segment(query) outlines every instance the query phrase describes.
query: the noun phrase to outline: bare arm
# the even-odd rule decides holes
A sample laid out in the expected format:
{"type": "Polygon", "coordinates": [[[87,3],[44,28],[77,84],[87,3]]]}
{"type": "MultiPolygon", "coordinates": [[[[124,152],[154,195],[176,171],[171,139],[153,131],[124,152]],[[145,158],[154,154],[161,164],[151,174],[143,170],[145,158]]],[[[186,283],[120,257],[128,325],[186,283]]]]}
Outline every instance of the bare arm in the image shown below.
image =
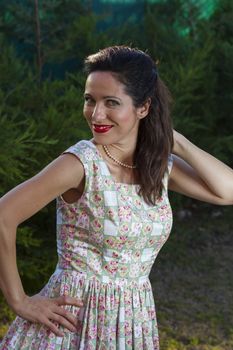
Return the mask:
{"type": "MultiPolygon", "coordinates": [[[[59,195],[71,188],[77,188],[83,179],[84,175],[84,170],[82,164],[73,155],[67,154],[59,157],[38,174],[32,178],[13,189],[0,199],[0,286],[7,301],[14,311],[21,316],[32,321],[44,323],[48,325],[55,332],[60,335],[60,333],[50,321],[51,316],[48,311],[49,310],[59,316],[54,316],[54,320],[60,316],[59,309],[63,314],[65,309],[57,308],[62,304],[75,303],[75,301],[71,299],[57,301],[56,305],[48,305],[47,301],[42,302],[34,300],[32,304],[24,291],[17,268],[16,257],[16,233],[18,225],[33,215],[59,195]],[[47,311],[47,317],[41,315],[42,319],[38,319],[40,308],[40,314],[44,315],[47,311]]],[[[63,325],[72,328],[69,324],[72,320],[70,314],[66,319],[62,320],[63,325]]],[[[76,299],[76,305],[80,305],[76,299]]]]}
{"type": "Polygon", "coordinates": [[[233,204],[233,170],[222,162],[196,146],[188,140],[182,135],[174,131],[174,164],[170,175],[169,184],[169,189],[193,198],[210,203],[221,205],[229,205],[233,204]]]}

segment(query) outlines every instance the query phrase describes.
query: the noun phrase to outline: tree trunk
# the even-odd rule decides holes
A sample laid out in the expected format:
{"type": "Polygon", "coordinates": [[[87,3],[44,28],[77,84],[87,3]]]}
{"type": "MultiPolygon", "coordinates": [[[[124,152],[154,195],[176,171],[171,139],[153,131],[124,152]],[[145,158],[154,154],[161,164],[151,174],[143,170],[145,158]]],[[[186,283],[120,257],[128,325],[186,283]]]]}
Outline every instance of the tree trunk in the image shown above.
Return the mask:
{"type": "Polygon", "coordinates": [[[39,83],[41,82],[42,70],[43,63],[42,60],[41,41],[41,35],[40,24],[39,9],[38,0],[34,0],[34,5],[35,21],[36,39],[37,57],[38,76],[39,83]]]}

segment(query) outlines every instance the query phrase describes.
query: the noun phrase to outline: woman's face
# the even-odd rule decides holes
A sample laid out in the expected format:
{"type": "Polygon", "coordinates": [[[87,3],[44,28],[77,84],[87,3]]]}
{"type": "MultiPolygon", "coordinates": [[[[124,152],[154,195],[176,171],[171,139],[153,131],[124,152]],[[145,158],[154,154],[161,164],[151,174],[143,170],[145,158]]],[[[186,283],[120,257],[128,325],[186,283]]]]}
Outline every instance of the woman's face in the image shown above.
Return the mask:
{"type": "Polygon", "coordinates": [[[87,77],[84,96],[85,101],[83,111],[85,117],[92,131],[95,142],[99,144],[122,144],[132,142],[136,142],[140,119],[142,118],[142,107],[138,108],[135,108],[131,97],[125,93],[123,84],[118,81],[111,72],[107,72],[95,71],[87,77]]]}

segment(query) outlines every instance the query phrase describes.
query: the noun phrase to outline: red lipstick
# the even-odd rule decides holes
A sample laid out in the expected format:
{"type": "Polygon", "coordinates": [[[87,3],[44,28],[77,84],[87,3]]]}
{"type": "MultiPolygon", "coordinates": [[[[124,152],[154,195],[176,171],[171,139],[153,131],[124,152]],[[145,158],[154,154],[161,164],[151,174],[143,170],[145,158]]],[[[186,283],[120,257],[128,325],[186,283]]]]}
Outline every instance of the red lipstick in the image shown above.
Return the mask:
{"type": "Polygon", "coordinates": [[[108,131],[112,128],[112,125],[100,125],[94,124],[93,127],[94,131],[98,133],[104,133],[108,131]]]}

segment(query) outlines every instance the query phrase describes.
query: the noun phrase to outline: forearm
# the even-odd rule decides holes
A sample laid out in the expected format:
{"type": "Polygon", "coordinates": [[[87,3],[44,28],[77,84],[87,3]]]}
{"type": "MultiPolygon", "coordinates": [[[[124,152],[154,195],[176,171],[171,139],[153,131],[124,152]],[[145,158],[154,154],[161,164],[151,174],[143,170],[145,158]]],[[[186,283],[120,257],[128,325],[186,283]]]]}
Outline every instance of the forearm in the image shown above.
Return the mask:
{"type": "Polygon", "coordinates": [[[53,298],[36,295],[30,297],[25,294],[23,288],[18,271],[16,261],[16,253],[15,240],[16,230],[3,228],[1,217],[0,214],[0,286],[8,303],[15,312],[18,315],[24,319],[36,324],[39,324],[54,333],[60,337],[64,337],[64,331],[60,330],[60,325],[72,332],[77,332],[77,319],[72,312],[65,309],[64,306],[71,305],[79,308],[83,306],[83,303],[78,298],[65,295],[58,296],[53,298]]]}
{"type": "Polygon", "coordinates": [[[1,225],[0,226],[0,242],[1,240],[0,249],[0,287],[8,303],[14,311],[18,303],[18,302],[24,298],[25,294],[20,277],[18,271],[16,260],[15,232],[9,232],[9,230],[1,225]]]}
{"type": "Polygon", "coordinates": [[[211,192],[217,196],[233,202],[233,170],[229,167],[211,155],[199,148],[188,140],[183,135],[176,133],[176,139],[175,146],[173,150],[174,154],[175,154],[181,158],[191,166],[195,170],[198,175],[208,187],[211,192]]]}

